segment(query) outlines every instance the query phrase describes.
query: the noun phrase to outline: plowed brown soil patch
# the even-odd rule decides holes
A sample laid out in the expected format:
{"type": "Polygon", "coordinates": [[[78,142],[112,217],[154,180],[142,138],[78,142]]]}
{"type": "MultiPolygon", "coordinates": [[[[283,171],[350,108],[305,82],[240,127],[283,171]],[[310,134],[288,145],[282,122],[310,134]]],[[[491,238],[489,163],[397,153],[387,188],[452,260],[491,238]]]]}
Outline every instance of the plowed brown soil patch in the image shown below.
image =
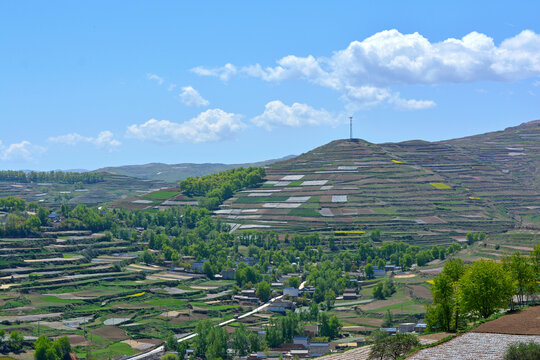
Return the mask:
{"type": "Polygon", "coordinates": [[[528,308],[512,314],[504,316],[496,320],[485,323],[474,329],[474,332],[485,333],[513,334],[518,335],[540,335],[540,306],[536,306],[534,307],[528,308]]]}
{"type": "Polygon", "coordinates": [[[115,326],[104,326],[102,327],[97,329],[91,330],[91,333],[105,338],[112,341],[118,341],[127,339],[129,337],[124,330],[121,329],[115,326]]]}

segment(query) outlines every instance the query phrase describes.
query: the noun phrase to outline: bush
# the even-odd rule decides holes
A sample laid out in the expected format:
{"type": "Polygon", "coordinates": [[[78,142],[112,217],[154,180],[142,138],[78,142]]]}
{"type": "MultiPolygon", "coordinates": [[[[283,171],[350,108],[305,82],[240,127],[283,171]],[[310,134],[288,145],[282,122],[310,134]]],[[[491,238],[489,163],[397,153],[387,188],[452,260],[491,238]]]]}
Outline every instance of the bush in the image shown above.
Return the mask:
{"type": "Polygon", "coordinates": [[[418,338],[412,334],[403,334],[399,333],[394,336],[390,336],[376,342],[372,347],[368,359],[372,360],[376,359],[380,360],[391,359],[395,360],[401,356],[406,354],[412,349],[420,345],[418,338]]]}
{"type": "Polygon", "coordinates": [[[529,343],[521,342],[514,343],[510,345],[506,352],[504,356],[504,360],[531,360],[540,359],[540,344],[530,341],[529,343]]]}

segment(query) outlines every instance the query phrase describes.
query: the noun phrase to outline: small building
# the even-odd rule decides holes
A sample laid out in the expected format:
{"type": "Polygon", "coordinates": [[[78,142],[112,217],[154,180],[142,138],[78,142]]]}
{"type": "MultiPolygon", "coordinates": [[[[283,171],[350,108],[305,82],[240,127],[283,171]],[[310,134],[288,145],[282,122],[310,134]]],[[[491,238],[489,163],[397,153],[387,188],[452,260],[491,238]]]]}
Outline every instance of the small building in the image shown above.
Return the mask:
{"type": "Polygon", "coordinates": [[[297,289],[293,287],[287,287],[283,289],[283,295],[285,296],[298,297],[300,292],[299,289],[297,289]]]}
{"type": "Polygon", "coordinates": [[[52,211],[48,216],[48,219],[52,221],[53,222],[57,222],[61,221],[61,219],[60,215],[56,212],[52,211]]]}
{"type": "Polygon", "coordinates": [[[252,297],[256,296],[256,290],[254,289],[244,289],[242,290],[241,291],[241,295],[246,296],[254,296],[252,297]]]}
{"type": "Polygon", "coordinates": [[[417,323],[414,328],[414,331],[418,333],[424,333],[427,328],[427,324],[423,323],[419,322],[421,323],[417,323]]]}
{"type": "Polygon", "coordinates": [[[373,267],[373,276],[376,278],[380,277],[384,277],[386,274],[386,273],[385,269],[380,269],[376,267],[373,267]]]}
{"type": "Polygon", "coordinates": [[[393,272],[397,272],[401,271],[401,267],[396,265],[385,265],[385,271],[393,272]]]}
{"type": "Polygon", "coordinates": [[[355,289],[345,289],[344,293],[343,294],[343,300],[354,300],[358,298],[358,295],[355,289]]]}
{"type": "Polygon", "coordinates": [[[184,359],[188,359],[193,356],[195,355],[195,353],[193,349],[187,349],[185,355],[184,354],[184,359]]]}
{"type": "Polygon", "coordinates": [[[315,291],[315,287],[313,286],[306,286],[302,289],[302,293],[306,293],[310,295],[313,295],[315,291]]]}
{"type": "Polygon", "coordinates": [[[222,279],[224,280],[234,280],[235,278],[235,269],[231,268],[227,268],[229,269],[225,269],[221,271],[222,279]]]}
{"type": "Polygon", "coordinates": [[[313,338],[319,336],[320,324],[315,324],[317,325],[306,325],[304,328],[306,335],[313,338]]]}
{"type": "Polygon", "coordinates": [[[381,328],[379,329],[385,332],[389,335],[395,335],[397,332],[397,328],[381,328]]]}
{"type": "Polygon", "coordinates": [[[268,310],[272,312],[280,313],[285,314],[287,310],[294,311],[295,309],[295,304],[290,301],[275,301],[268,306],[268,310]]]}
{"type": "Polygon", "coordinates": [[[204,263],[209,262],[209,260],[207,259],[203,259],[203,260],[192,263],[191,267],[193,271],[195,271],[202,272],[203,270],[204,263]]]}
{"type": "Polygon", "coordinates": [[[255,297],[249,296],[235,295],[234,297],[233,295],[233,300],[235,300],[241,302],[245,302],[258,304],[259,303],[259,299],[255,297]]]}
{"type": "Polygon", "coordinates": [[[326,343],[310,343],[309,346],[309,355],[312,357],[321,356],[327,354],[331,352],[330,348],[329,343],[325,342],[326,343]]]}
{"type": "Polygon", "coordinates": [[[293,358],[295,357],[302,358],[306,358],[310,357],[309,350],[307,349],[291,349],[289,353],[293,358]]]}
{"type": "Polygon", "coordinates": [[[402,323],[400,324],[399,325],[399,332],[402,333],[407,333],[414,332],[416,323],[402,323]]]}
{"type": "Polygon", "coordinates": [[[297,345],[301,345],[306,349],[308,349],[309,345],[309,342],[308,337],[303,337],[297,336],[293,338],[293,344],[297,345]]]}

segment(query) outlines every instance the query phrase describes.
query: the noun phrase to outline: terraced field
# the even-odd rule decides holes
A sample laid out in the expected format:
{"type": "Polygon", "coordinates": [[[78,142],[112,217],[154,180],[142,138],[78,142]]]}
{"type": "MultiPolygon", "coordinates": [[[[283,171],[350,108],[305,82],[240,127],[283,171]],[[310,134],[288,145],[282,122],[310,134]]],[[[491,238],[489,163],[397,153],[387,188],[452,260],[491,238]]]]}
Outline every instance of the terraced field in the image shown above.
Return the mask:
{"type": "Polygon", "coordinates": [[[436,143],[413,141],[396,144],[372,144],[358,139],[334,141],[290,160],[277,163],[267,169],[266,181],[262,187],[245,190],[227,201],[216,214],[233,225],[235,230],[250,229],[272,230],[282,232],[296,232],[350,230],[369,231],[379,227],[387,239],[413,241],[419,244],[449,243],[463,238],[470,231],[502,232],[517,226],[540,226],[540,191],[536,182],[540,159],[540,121],[525,124],[500,132],[436,143]]]}

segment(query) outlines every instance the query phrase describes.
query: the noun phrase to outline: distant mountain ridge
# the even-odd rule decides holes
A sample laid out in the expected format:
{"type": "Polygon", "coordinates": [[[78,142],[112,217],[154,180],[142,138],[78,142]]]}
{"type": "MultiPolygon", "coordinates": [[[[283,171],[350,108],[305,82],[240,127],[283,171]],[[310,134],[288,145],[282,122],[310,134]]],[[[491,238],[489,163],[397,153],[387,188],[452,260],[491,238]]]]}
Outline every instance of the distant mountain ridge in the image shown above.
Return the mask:
{"type": "Polygon", "coordinates": [[[97,172],[107,172],[113,174],[123,175],[148,180],[158,180],[170,183],[174,183],[192,176],[202,176],[234,168],[256,166],[267,166],[277,162],[287,160],[295,157],[295,155],[290,155],[282,158],[256,162],[235,164],[209,163],[204,163],[200,164],[192,163],[167,164],[161,163],[152,163],[140,165],[130,165],[114,167],[106,167],[95,170],[97,172]]]}

